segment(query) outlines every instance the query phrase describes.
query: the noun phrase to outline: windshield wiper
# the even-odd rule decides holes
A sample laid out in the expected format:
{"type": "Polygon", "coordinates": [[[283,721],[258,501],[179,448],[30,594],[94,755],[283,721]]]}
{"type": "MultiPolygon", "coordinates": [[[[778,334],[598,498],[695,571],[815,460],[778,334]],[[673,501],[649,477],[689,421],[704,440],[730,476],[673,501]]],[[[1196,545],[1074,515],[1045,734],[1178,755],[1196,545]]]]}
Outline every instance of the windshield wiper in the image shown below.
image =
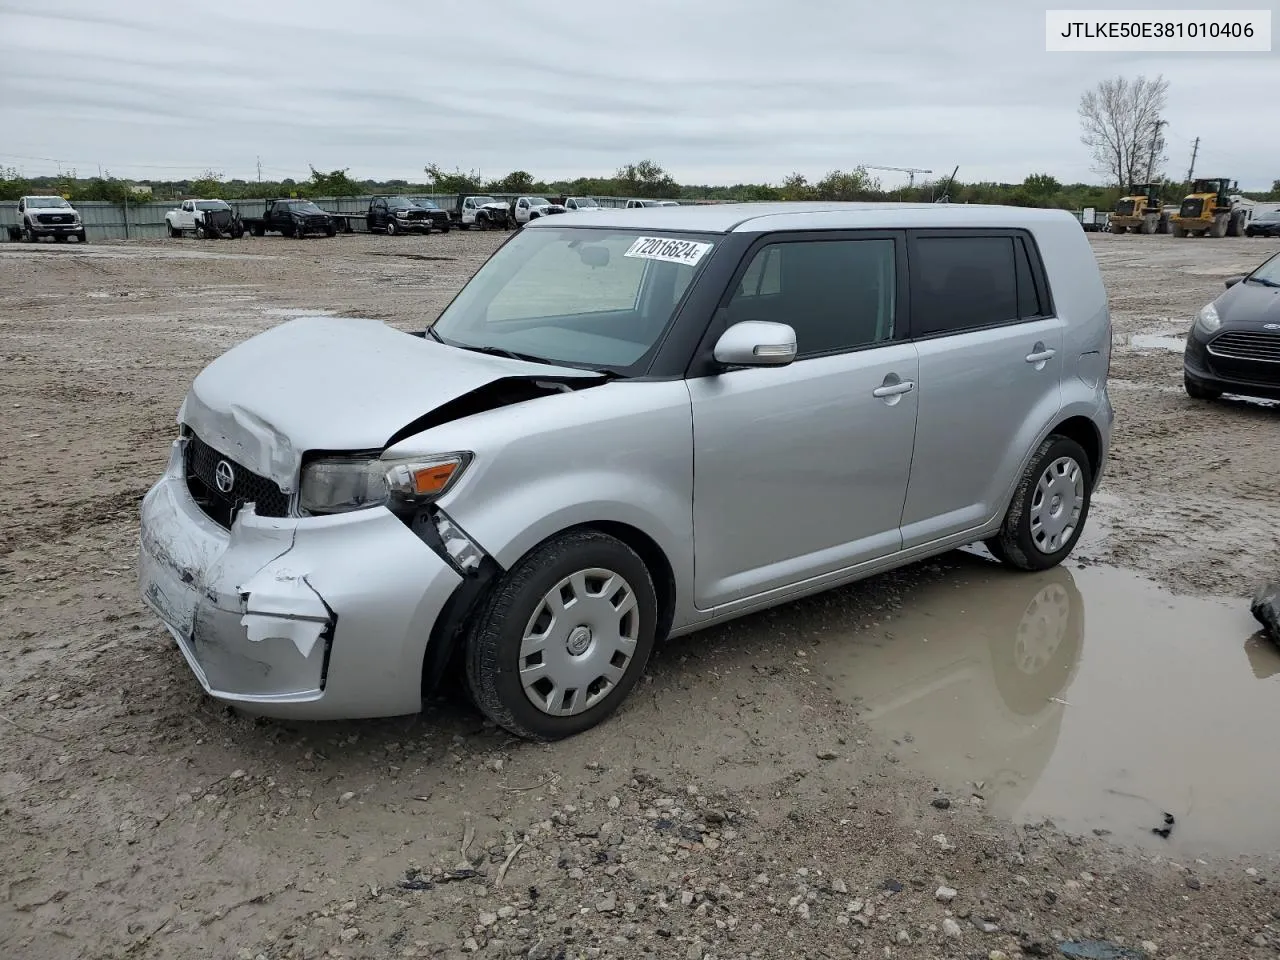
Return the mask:
{"type": "Polygon", "coordinates": [[[461,349],[493,356],[499,356],[515,360],[545,364],[552,363],[544,358],[521,353],[494,346],[484,346],[453,343],[452,345],[461,349]]]}
{"type": "Polygon", "coordinates": [[[426,328],[425,335],[439,343],[444,344],[443,340],[438,333],[434,330],[434,326],[426,328]]]}
{"type": "Polygon", "coordinates": [[[1251,282],[1270,287],[1280,287],[1280,283],[1266,278],[1254,277],[1245,277],[1245,283],[1251,282]]]}

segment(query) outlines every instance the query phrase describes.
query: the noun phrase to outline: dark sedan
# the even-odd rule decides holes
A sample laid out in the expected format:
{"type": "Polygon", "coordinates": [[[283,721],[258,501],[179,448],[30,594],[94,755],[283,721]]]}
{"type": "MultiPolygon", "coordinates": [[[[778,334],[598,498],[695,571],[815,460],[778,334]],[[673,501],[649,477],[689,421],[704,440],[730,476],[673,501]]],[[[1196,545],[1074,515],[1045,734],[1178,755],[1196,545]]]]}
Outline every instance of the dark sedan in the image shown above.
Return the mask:
{"type": "Polygon", "coordinates": [[[1225,393],[1280,400],[1280,254],[1275,254],[1247,276],[1228,278],[1225,292],[1198,312],[1188,335],[1184,355],[1184,380],[1186,392],[1194,399],[1213,400],[1225,393]]]}
{"type": "Polygon", "coordinates": [[[1269,210],[1255,216],[1246,226],[1246,237],[1280,237],[1280,209],[1269,210]]]}

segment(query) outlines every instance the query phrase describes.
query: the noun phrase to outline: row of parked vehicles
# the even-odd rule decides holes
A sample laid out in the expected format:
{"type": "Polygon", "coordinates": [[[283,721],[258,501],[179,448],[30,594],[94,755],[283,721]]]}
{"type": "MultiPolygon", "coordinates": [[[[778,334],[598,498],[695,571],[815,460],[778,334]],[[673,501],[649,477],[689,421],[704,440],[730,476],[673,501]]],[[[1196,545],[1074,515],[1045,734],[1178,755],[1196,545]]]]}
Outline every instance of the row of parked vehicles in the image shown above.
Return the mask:
{"type": "MultiPolygon", "coordinates": [[[[556,197],[522,196],[505,202],[483,194],[459,194],[450,209],[441,208],[432,198],[399,195],[374,197],[364,214],[340,214],[323,210],[310,199],[268,199],[261,217],[243,217],[227,201],[212,199],[188,199],[165,215],[167,233],[174,238],[192,234],[200,238],[238,238],[248,234],[261,237],[269,233],[298,238],[315,235],[333,236],[342,232],[352,232],[356,223],[362,221],[369,232],[389,234],[448,232],[455,227],[462,229],[513,229],[544,216],[599,209],[597,202],[589,197],[565,196],[556,197]]],[[[678,205],[673,201],[628,200],[627,207],[678,205]]]]}

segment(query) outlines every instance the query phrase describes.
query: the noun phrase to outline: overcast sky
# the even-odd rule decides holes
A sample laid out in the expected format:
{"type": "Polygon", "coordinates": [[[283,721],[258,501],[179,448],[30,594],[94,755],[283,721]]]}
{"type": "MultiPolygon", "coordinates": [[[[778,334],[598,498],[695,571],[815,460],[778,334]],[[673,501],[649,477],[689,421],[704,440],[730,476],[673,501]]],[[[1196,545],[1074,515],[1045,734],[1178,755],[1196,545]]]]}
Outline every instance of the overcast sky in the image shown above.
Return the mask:
{"type": "MultiPolygon", "coordinates": [[[[1096,181],[1075,113],[1081,91],[1107,76],[1163,73],[1170,82],[1168,171],[1185,176],[1194,136],[1201,137],[1197,174],[1236,177],[1244,188],[1267,188],[1280,174],[1280,54],[1046,54],[1044,5],[1018,0],[913,0],[891,3],[856,0],[358,0],[0,0],[0,162],[30,175],[56,172],[58,160],[87,176],[101,167],[122,178],[182,178],[211,168],[229,177],[264,178],[307,177],[309,163],[325,171],[346,166],[355,177],[420,179],[424,163],[478,170],[487,179],[521,168],[545,180],[611,174],[619,165],[651,157],[683,183],[777,182],[794,170],[816,179],[831,169],[867,164],[926,168],[943,175],[959,164],[959,179],[1019,181],[1030,172],[1048,172],[1064,181],[1096,181]]],[[[1273,5],[1199,1],[1200,9],[1273,5]]],[[[903,182],[902,174],[878,173],[887,186],[903,182]]]]}

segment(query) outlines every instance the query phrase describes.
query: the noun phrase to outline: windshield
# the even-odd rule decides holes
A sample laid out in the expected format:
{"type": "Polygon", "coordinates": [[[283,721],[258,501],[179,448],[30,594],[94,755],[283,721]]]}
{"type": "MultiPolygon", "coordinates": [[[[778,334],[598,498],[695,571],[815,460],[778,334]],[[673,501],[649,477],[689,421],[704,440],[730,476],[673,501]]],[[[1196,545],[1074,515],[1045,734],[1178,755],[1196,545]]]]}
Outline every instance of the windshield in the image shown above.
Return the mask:
{"type": "Polygon", "coordinates": [[[298,213],[319,215],[324,213],[317,205],[309,201],[295,202],[290,205],[290,209],[294,212],[298,213]]]}
{"type": "Polygon", "coordinates": [[[638,231],[566,228],[522,231],[502,246],[483,266],[446,309],[432,329],[442,341],[456,346],[508,351],[545,361],[633,375],[642,372],[673,317],[674,311],[698,271],[709,261],[716,237],[686,234],[648,235],[638,231]]]}
{"type": "Polygon", "coordinates": [[[204,200],[195,202],[195,208],[199,210],[214,210],[229,209],[229,205],[225,202],[220,200],[204,200]]]}
{"type": "Polygon", "coordinates": [[[486,196],[476,197],[472,198],[476,206],[480,206],[495,203],[494,199],[486,196]]]}
{"type": "Polygon", "coordinates": [[[386,198],[387,205],[392,208],[405,207],[412,207],[417,205],[416,202],[408,198],[400,196],[386,198]]]}
{"type": "Polygon", "coordinates": [[[413,202],[419,206],[428,209],[439,209],[436,203],[431,200],[423,198],[413,198],[413,202]]]}
{"type": "Polygon", "coordinates": [[[1280,254],[1276,254],[1266,261],[1254,271],[1246,277],[1246,282],[1255,282],[1270,286],[1280,286],[1280,254]]]}
{"type": "Polygon", "coordinates": [[[527,200],[531,206],[537,206],[550,205],[548,200],[544,198],[534,197],[527,200]]]}
{"type": "Polygon", "coordinates": [[[594,200],[587,198],[574,198],[575,205],[580,208],[589,207],[594,208],[599,206],[594,200]]]}
{"type": "Polygon", "coordinates": [[[72,206],[69,202],[60,197],[29,197],[26,204],[28,208],[64,208],[72,206]]]}

